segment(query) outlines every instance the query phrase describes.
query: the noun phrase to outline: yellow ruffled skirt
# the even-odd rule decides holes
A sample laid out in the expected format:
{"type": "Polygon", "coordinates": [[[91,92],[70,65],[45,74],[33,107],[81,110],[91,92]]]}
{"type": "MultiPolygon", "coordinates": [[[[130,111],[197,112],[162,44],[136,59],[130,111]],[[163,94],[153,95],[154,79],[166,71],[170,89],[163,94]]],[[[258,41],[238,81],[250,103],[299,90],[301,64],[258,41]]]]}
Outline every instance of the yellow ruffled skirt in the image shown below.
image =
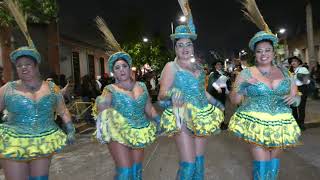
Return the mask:
{"type": "Polygon", "coordinates": [[[299,138],[301,134],[300,129],[297,124],[292,114],[288,113],[278,114],[272,115],[267,113],[259,112],[236,112],[231,118],[229,125],[229,130],[233,133],[238,137],[250,143],[265,147],[266,148],[284,148],[297,145],[300,143],[299,138]]]}
{"type": "Polygon", "coordinates": [[[169,108],[165,109],[161,117],[160,125],[165,135],[172,136],[177,133],[180,133],[182,124],[186,125],[187,129],[191,131],[193,135],[198,136],[207,136],[221,132],[220,131],[220,124],[224,119],[224,115],[222,111],[216,107],[210,104],[200,109],[193,105],[188,103],[181,108],[169,108]]]}
{"type": "Polygon", "coordinates": [[[14,129],[2,124],[0,127],[0,158],[9,159],[19,161],[27,161],[35,159],[44,157],[48,157],[62,150],[66,143],[66,135],[61,129],[57,128],[51,129],[47,131],[37,135],[31,134],[21,134],[17,133],[14,129]]]}
{"type": "Polygon", "coordinates": [[[108,143],[112,141],[115,141],[119,143],[123,144],[132,148],[144,148],[149,145],[153,143],[156,139],[156,126],[153,122],[149,122],[147,126],[143,127],[136,128],[129,124],[126,118],[119,113],[115,110],[111,108],[105,110],[98,116],[97,125],[97,129],[94,135],[101,143],[108,143]]]}

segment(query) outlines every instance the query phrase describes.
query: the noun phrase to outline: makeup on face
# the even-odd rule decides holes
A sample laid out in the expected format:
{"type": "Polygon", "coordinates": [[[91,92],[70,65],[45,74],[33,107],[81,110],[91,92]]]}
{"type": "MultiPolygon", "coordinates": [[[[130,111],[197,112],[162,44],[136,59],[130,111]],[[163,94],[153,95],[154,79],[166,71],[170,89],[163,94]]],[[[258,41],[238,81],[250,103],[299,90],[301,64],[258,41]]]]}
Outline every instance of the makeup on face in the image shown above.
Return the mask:
{"type": "Polygon", "coordinates": [[[193,43],[191,42],[184,43],[180,42],[177,42],[176,45],[178,48],[186,48],[194,46],[193,45],[193,43]]]}

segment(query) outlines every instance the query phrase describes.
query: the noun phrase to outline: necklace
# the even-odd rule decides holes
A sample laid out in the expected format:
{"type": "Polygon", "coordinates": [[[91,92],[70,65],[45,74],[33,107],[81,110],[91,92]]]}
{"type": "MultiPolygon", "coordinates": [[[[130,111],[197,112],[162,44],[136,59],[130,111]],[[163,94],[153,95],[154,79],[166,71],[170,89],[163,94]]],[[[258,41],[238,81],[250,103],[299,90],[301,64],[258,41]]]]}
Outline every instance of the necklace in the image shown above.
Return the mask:
{"type": "Polygon", "coordinates": [[[262,71],[261,69],[257,68],[262,75],[263,76],[269,78],[271,76],[272,68],[271,69],[266,71],[262,71]]]}
{"type": "Polygon", "coordinates": [[[42,81],[37,82],[35,85],[30,85],[22,82],[22,84],[25,88],[33,93],[39,90],[42,84],[42,81]]]}

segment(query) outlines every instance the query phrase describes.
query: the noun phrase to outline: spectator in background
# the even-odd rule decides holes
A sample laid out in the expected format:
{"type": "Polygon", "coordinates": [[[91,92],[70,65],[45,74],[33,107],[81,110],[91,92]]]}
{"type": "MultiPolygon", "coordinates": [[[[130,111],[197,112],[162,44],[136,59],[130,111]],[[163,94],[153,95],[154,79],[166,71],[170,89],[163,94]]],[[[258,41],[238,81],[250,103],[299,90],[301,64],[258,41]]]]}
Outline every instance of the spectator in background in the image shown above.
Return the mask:
{"type": "Polygon", "coordinates": [[[310,74],[309,70],[305,67],[304,68],[303,63],[301,59],[296,56],[292,56],[288,60],[289,63],[292,67],[294,78],[295,83],[298,88],[299,92],[302,92],[300,105],[297,107],[292,107],[292,111],[295,118],[301,130],[305,130],[304,122],[305,118],[305,111],[308,93],[308,85],[311,81],[310,80],[310,74]]]}
{"type": "MultiPolygon", "coordinates": [[[[80,91],[81,93],[82,100],[85,102],[93,102],[96,97],[100,94],[100,92],[97,85],[95,80],[93,76],[91,77],[88,75],[86,75],[82,77],[82,82],[80,91]]],[[[94,124],[94,120],[92,115],[91,114],[91,109],[87,111],[84,116],[85,121],[89,124],[94,124]]]]}
{"type": "Polygon", "coordinates": [[[209,78],[207,91],[215,98],[220,101],[224,106],[225,104],[226,98],[226,94],[229,94],[229,90],[228,85],[229,78],[226,72],[224,71],[223,70],[223,62],[221,61],[216,61],[214,64],[214,69],[212,73],[210,73],[209,78]]]}
{"type": "Polygon", "coordinates": [[[84,75],[86,76],[83,76],[81,80],[82,80],[81,87],[81,96],[83,100],[87,102],[91,101],[91,99],[94,99],[99,95],[99,91],[96,83],[94,78],[93,78],[88,75],[84,75]]]}
{"type": "MultiPolygon", "coordinates": [[[[208,93],[218,100],[225,106],[226,100],[226,95],[229,94],[229,87],[227,86],[230,86],[230,79],[225,71],[223,71],[223,62],[221,61],[216,61],[214,64],[214,69],[212,73],[209,76],[207,91],[208,93]]],[[[227,129],[227,125],[226,123],[222,123],[221,125],[221,129],[227,129]]]]}
{"type": "Polygon", "coordinates": [[[320,66],[318,62],[312,62],[314,63],[310,64],[311,72],[310,71],[311,80],[313,80],[315,84],[316,88],[315,93],[314,91],[313,97],[314,99],[318,99],[319,97],[318,93],[320,85],[320,66]]]}

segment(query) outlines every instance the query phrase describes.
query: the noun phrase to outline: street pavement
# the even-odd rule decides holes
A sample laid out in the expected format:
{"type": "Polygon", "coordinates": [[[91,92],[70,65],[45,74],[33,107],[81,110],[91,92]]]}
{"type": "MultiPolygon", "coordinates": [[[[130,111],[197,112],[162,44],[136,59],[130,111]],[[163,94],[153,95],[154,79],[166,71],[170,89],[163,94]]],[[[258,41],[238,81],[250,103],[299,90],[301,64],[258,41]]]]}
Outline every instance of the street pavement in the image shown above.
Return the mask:
{"type": "MultiPolygon", "coordinates": [[[[50,170],[50,179],[55,180],[112,180],[114,175],[114,164],[106,145],[101,145],[92,140],[91,133],[92,132],[78,135],[76,144],[68,147],[61,153],[54,156],[50,170]]],[[[222,133],[209,138],[206,153],[206,179],[211,180],[247,180],[251,179],[251,156],[247,144],[233,136],[226,131],[222,131],[222,133]]],[[[314,124],[304,132],[303,130],[302,139],[303,145],[290,149],[285,150],[281,158],[280,180],[320,180],[320,127],[314,122],[319,122],[320,116],[317,114],[319,110],[319,101],[309,101],[307,108],[307,112],[308,124],[314,124]]],[[[143,170],[144,180],[174,180],[178,166],[178,156],[176,147],[173,138],[160,137],[154,144],[146,149],[143,170]]],[[[228,118],[232,112],[229,107],[225,114],[228,118]]],[[[0,169],[0,180],[4,180],[3,171],[0,169]]]]}

